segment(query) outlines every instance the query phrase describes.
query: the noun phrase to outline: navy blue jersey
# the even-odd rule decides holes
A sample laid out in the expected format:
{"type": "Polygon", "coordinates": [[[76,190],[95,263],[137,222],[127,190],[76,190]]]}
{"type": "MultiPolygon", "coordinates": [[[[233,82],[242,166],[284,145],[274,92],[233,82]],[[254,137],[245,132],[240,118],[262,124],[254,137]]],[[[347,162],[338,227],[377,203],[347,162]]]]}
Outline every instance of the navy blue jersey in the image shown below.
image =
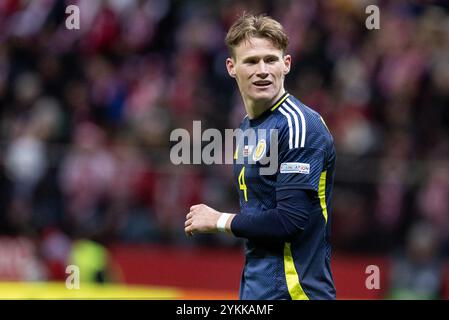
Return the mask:
{"type": "Polygon", "coordinates": [[[234,172],[239,192],[240,212],[234,217],[230,228],[235,236],[245,238],[245,253],[246,259],[240,287],[240,299],[335,299],[336,293],[331,272],[330,251],[331,200],[336,156],[332,137],[321,116],[286,92],[273,106],[256,119],[245,118],[240,127],[243,131],[254,128],[257,140],[239,139],[234,156],[234,172]],[[260,169],[268,164],[262,164],[264,157],[268,157],[272,147],[276,147],[278,154],[275,174],[261,174],[260,169]],[[278,140],[273,142],[268,134],[263,136],[260,132],[270,132],[271,128],[277,130],[278,140]]]}

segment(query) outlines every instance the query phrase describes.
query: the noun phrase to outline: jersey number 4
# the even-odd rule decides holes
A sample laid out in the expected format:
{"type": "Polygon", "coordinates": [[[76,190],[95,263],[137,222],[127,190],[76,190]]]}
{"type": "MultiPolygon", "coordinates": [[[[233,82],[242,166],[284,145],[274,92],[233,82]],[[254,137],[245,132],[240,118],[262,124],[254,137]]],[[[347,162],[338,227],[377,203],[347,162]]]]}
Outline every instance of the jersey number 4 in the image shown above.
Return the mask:
{"type": "Polygon", "coordinates": [[[245,201],[248,201],[247,194],[247,187],[245,181],[245,167],[243,166],[238,177],[239,189],[243,191],[245,201]]]}

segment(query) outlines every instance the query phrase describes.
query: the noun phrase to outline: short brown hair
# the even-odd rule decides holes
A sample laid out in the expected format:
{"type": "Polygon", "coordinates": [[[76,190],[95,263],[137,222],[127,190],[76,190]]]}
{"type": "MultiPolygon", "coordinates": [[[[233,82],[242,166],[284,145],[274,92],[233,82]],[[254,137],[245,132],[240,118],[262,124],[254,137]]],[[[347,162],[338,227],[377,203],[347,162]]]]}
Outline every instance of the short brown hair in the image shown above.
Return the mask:
{"type": "Polygon", "coordinates": [[[225,42],[232,57],[235,57],[234,52],[234,48],[239,45],[243,41],[247,41],[252,37],[266,38],[272,41],[273,45],[284,52],[287,48],[289,40],[288,37],[280,23],[272,18],[264,14],[255,16],[255,15],[243,13],[243,14],[230,28],[225,38],[225,42]]]}

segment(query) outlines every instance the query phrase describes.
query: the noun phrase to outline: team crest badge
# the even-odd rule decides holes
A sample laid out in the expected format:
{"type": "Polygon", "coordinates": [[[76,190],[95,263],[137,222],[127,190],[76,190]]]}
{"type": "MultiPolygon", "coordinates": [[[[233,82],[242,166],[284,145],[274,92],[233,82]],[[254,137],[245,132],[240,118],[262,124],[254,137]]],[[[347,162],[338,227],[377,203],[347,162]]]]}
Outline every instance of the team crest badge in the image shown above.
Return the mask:
{"type": "Polygon", "coordinates": [[[261,139],[258,143],[253,154],[253,161],[258,161],[265,155],[266,149],[266,143],[265,139],[261,139]]]}

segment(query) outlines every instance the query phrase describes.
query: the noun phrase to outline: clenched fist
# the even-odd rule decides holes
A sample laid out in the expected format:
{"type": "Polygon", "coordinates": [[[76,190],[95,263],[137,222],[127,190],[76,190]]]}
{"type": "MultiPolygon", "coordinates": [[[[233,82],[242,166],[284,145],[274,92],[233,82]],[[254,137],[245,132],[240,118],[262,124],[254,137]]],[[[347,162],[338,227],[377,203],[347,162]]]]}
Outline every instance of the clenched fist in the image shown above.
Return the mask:
{"type": "MultiPolygon", "coordinates": [[[[222,213],[206,205],[202,204],[198,204],[190,207],[190,212],[186,215],[185,228],[185,233],[190,236],[197,232],[206,233],[212,233],[218,231],[217,226],[217,222],[220,217],[222,213]]],[[[227,222],[229,223],[231,219],[227,222]]]]}

